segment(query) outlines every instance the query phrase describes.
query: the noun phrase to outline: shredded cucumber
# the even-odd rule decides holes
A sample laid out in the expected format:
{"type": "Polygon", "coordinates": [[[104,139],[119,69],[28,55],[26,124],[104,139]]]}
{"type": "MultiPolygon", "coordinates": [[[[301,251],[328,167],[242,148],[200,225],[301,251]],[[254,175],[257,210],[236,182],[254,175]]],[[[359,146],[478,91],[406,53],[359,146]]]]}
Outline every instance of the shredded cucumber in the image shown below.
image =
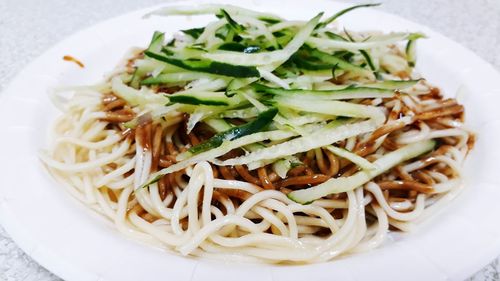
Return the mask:
{"type": "Polygon", "coordinates": [[[377,40],[372,40],[361,42],[349,42],[327,39],[323,38],[311,37],[307,40],[307,43],[316,48],[320,50],[324,50],[328,51],[333,50],[361,50],[374,48],[376,47],[389,45],[410,38],[413,34],[403,33],[396,33],[384,37],[377,40]]]}
{"type": "Polygon", "coordinates": [[[360,171],[352,176],[346,177],[333,178],[321,184],[310,188],[294,191],[288,194],[289,199],[302,204],[307,204],[315,200],[331,194],[336,194],[352,190],[366,183],[375,177],[403,162],[428,152],[433,149],[435,145],[435,141],[431,140],[421,141],[422,142],[413,143],[398,149],[383,156],[373,163],[377,167],[374,169],[369,169],[360,171]]]}
{"type": "Polygon", "coordinates": [[[268,65],[266,64],[274,63],[288,59],[287,53],[283,50],[278,50],[278,51],[258,53],[249,53],[229,51],[218,51],[216,52],[203,54],[202,57],[215,61],[238,65],[253,66],[268,65]]]}
{"type": "Polygon", "coordinates": [[[345,70],[354,75],[357,75],[363,77],[367,77],[372,80],[374,79],[373,73],[369,70],[359,66],[351,63],[340,57],[336,56],[317,50],[317,49],[306,48],[301,52],[299,51],[294,57],[294,61],[298,67],[310,70],[314,70],[329,69],[337,68],[345,70]]]}
{"type": "Polygon", "coordinates": [[[340,121],[334,121],[322,129],[321,129],[304,136],[257,151],[244,156],[237,157],[220,162],[217,163],[222,166],[237,165],[242,165],[257,161],[268,159],[276,159],[317,148],[328,145],[332,143],[375,130],[376,127],[374,122],[366,121],[350,124],[344,124],[340,121]]]}
{"type": "Polygon", "coordinates": [[[111,80],[111,91],[139,110],[140,114],[151,114],[156,122],[166,122],[173,117],[175,121],[183,114],[190,115],[186,125],[188,133],[200,126],[208,126],[216,132],[212,138],[192,147],[186,146],[187,151],[177,155],[177,163],[152,175],[147,184],[158,180],[162,175],[181,170],[200,161],[208,161],[216,165],[247,165],[249,170],[271,164],[278,176],[285,178],[288,171],[299,162],[295,154],[323,148],[359,166],[363,172],[380,171],[380,161],[371,162],[347,150],[337,147],[335,142],[372,132],[386,122],[387,109],[369,105],[362,99],[373,99],[377,101],[414,91],[413,87],[421,80],[388,80],[383,78],[398,79],[400,69],[410,74],[415,58],[415,41],[423,36],[418,33],[401,33],[360,35],[339,30],[329,25],[345,13],[359,8],[375,6],[379,4],[366,4],[349,7],[321,21],[323,12],[308,21],[288,21],[272,14],[254,11],[229,5],[203,4],[192,7],[172,6],[154,11],[147,15],[198,15],[213,14],[218,18],[204,26],[185,29],[168,41],[164,33],[155,32],[146,50],[133,61],[133,69],[111,80]],[[230,159],[216,159],[234,149],[244,150],[245,155],[230,159]],[[394,50],[400,43],[407,43],[404,52],[394,50]]]}
{"type": "Polygon", "coordinates": [[[200,161],[209,161],[213,162],[216,158],[227,153],[232,150],[250,144],[260,142],[266,140],[280,140],[289,138],[295,136],[296,134],[290,131],[274,130],[275,131],[262,132],[256,133],[239,138],[232,141],[225,141],[218,147],[198,154],[193,156],[191,153],[187,152],[179,154],[176,158],[179,162],[167,168],[165,168],[155,173],[151,174],[149,180],[141,187],[145,187],[156,182],[164,175],[181,170],[200,161]]]}
{"type": "Polygon", "coordinates": [[[281,64],[293,55],[302,45],[304,41],[312,31],[314,24],[318,22],[322,14],[320,14],[311,20],[292,40],[283,50],[273,51],[274,52],[251,53],[246,53],[226,51],[220,51],[216,53],[208,53],[203,55],[203,57],[211,60],[230,64],[250,66],[254,66],[271,65],[276,64],[276,67],[281,64]]]}
{"type": "Polygon", "coordinates": [[[376,166],[364,158],[359,156],[356,154],[343,148],[336,147],[332,145],[328,145],[330,146],[325,146],[326,149],[330,151],[334,154],[341,157],[346,159],[357,165],[363,169],[371,170],[376,168],[376,166]]]}
{"type": "Polygon", "coordinates": [[[122,80],[118,77],[114,77],[111,82],[111,87],[114,94],[123,99],[128,103],[133,106],[143,106],[149,104],[166,104],[169,99],[161,95],[154,94],[151,90],[144,88],[140,90],[135,89],[124,84],[122,80]]]}
{"type": "Polygon", "coordinates": [[[348,8],[342,10],[336,13],[319,24],[318,27],[319,28],[326,26],[337,19],[339,17],[353,10],[360,8],[366,7],[370,7],[379,6],[380,4],[381,3],[376,3],[374,4],[363,4],[352,6],[348,8]]]}
{"type": "Polygon", "coordinates": [[[221,15],[221,10],[225,10],[233,15],[245,15],[257,18],[263,20],[272,20],[272,22],[278,22],[282,20],[281,18],[275,15],[270,13],[258,12],[251,10],[231,5],[215,4],[200,4],[202,5],[190,6],[174,6],[162,8],[149,13],[144,17],[148,17],[154,15],[166,16],[171,15],[199,15],[212,14],[221,15]]]}
{"type": "MultiPolygon", "coordinates": [[[[315,27],[318,23],[323,14],[324,13],[320,13],[309,21],[305,26],[301,28],[293,38],[286,46],[283,50],[286,55],[282,58],[271,64],[265,66],[260,69],[269,72],[273,71],[288,60],[291,56],[299,50],[299,49],[311,35],[315,27]]],[[[254,82],[257,79],[235,79],[228,87],[229,89],[234,90],[238,89],[254,82]]]]}
{"type": "Polygon", "coordinates": [[[275,162],[274,163],[272,167],[273,169],[279,177],[283,179],[286,178],[288,171],[295,166],[301,165],[302,164],[300,160],[297,157],[293,156],[289,156],[275,162]]]}
{"type": "Polygon", "coordinates": [[[190,59],[185,60],[179,59],[162,54],[150,51],[146,51],[145,54],[148,56],[157,60],[165,62],[187,70],[210,73],[232,77],[259,77],[259,73],[255,67],[244,66],[227,64],[208,60],[190,59]]]}
{"type": "Polygon", "coordinates": [[[364,87],[383,89],[394,90],[403,90],[414,86],[421,81],[423,81],[423,79],[418,79],[416,80],[388,80],[380,82],[365,84],[361,85],[364,87]]]}
{"type": "Polygon", "coordinates": [[[246,99],[240,95],[236,95],[229,97],[223,92],[216,92],[202,91],[189,90],[181,92],[168,96],[171,103],[177,103],[197,105],[227,106],[234,106],[243,103],[246,99]]]}
{"type": "Polygon", "coordinates": [[[161,74],[155,77],[151,77],[144,79],[141,83],[141,85],[152,85],[159,84],[176,83],[196,80],[199,79],[210,77],[210,74],[199,72],[180,72],[176,73],[173,73],[161,74]]]}
{"type": "Polygon", "coordinates": [[[231,29],[237,33],[241,33],[245,31],[245,27],[237,22],[232,18],[228,12],[223,9],[220,9],[220,12],[222,15],[226,20],[231,29]]]}
{"type": "Polygon", "coordinates": [[[255,107],[249,107],[251,108],[239,109],[229,110],[222,112],[219,116],[219,117],[224,118],[240,118],[247,119],[257,117],[260,111],[255,107]]]}
{"type": "Polygon", "coordinates": [[[219,133],[210,139],[189,149],[188,152],[193,155],[202,152],[215,148],[219,146],[225,141],[230,141],[241,137],[247,135],[260,131],[271,123],[273,118],[277,115],[278,109],[272,108],[262,113],[257,117],[257,119],[244,125],[233,127],[226,131],[219,133]]]}
{"type": "Polygon", "coordinates": [[[205,121],[206,124],[208,125],[217,132],[219,133],[225,131],[226,131],[232,128],[232,126],[223,119],[216,118],[212,118],[205,121]]]}
{"type": "Polygon", "coordinates": [[[322,101],[294,97],[289,97],[277,96],[272,99],[278,105],[300,111],[311,112],[330,115],[360,118],[372,118],[375,124],[380,125],[385,121],[385,115],[381,110],[375,107],[351,103],[349,102],[321,100],[322,101]]]}
{"type": "Polygon", "coordinates": [[[419,33],[415,33],[408,37],[408,42],[405,49],[406,53],[406,58],[410,67],[414,67],[416,63],[416,52],[415,48],[416,44],[415,44],[417,39],[421,38],[425,38],[427,37],[423,34],[419,33]]]}
{"type": "Polygon", "coordinates": [[[152,38],[149,46],[148,46],[147,50],[153,52],[157,52],[161,50],[164,40],[164,33],[157,31],[155,31],[152,38]]]}
{"type": "Polygon", "coordinates": [[[296,89],[290,90],[278,88],[273,88],[260,84],[254,84],[253,87],[256,91],[279,96],[286,97],[307,98],[315,100],[340,100],[345,99],[368,98],[384,98],[393,97],[395,94],[394,90],[390,89],[376,88],[376,84],[372,87],[346,87],[336,90],[306,90],[296,89]]]}

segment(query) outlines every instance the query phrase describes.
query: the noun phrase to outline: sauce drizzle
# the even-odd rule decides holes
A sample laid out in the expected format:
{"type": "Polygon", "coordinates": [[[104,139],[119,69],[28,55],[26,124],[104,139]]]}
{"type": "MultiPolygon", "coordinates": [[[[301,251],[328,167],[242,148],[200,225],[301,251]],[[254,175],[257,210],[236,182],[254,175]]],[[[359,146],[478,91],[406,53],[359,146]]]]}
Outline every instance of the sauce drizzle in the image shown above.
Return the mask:
{"type": "Polygon", "coordinates": [[[65,55],[64,57],[63,55],[63,60],[72,62],[76,63],[79,67],[84,68],[85,66],[82,62],[75,58],[71,56],[67,55],[65,55]]]}

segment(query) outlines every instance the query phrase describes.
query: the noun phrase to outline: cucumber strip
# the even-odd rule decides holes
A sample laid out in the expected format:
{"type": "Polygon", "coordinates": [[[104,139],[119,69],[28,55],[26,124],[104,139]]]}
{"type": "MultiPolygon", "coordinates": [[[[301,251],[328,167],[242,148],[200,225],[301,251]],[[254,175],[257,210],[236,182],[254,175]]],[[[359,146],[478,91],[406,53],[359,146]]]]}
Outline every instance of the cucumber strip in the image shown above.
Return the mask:
{"type": "Polygon", "coordinates": [[[284,49],[270,52],[252,53],[245,53],[229,51],[222,51],[203,54],[202,57],[211,60],[234,65],[253,66],[276,64],[276,66],[268,71],[272,71],[291,57],[303,44],[314,28],[313,24],[320,20],[321,14],[319,14],[308,22],[308,24],[300,31],[297,34],[288,44],[284,49]]]}
{"type": "Polygon", "coordinates": [[[153,35],[150,43],[147,49],[149,51],[154,52],[158,52],[161,50],[164,40],[164,33],[157,31],[155,31],[153,35]]]}
{"type": "Polygon", "coordinates": [[[281,48],[272,32],[268,28],[265,23],[255,18],[241,15],[235,17],[238,21],[244,23],[253,28],[247,29],[247,33],[253,38],[251,39],[257,40],[261,36],[265,37],[265,41],[260,41],[266,45],[262,45],[265,49],[267,46],[271,46],[275,49],[279,49],[281,48]]]}
{"type": "MultiPolygon", "coordinates": [[[[352,86],[348,85],[338,85],[333,83],[329,81],[325,81],[323,82],[317,82],[313,85],[314,90],[321,91],[340,90],[349,88],[350,87],[352,86]]],[[[362,84],[363,86],[365,85],[363,84],[362,84]]]]}
{"type": "MultiPolygon", "coordinates": [[[[156,182],[164,175],[178,171],[201,161],[209,161],[213,163],[216,162],[216,158],[223,155],[236,148],[246,147],[251,144],[258,143],[266,140],[273,141],[281,141],[298,135],[292,131],[274,130],[275,131],[260,132],[249,135],[247,135],[232,141],[225,141],[221,146],[193,156],[189,151],[184,152],[178,155],[175,159],[179,162],[167,168],[165,168],[151,175],[148,180],[140,187],[142,188],[156,182]]],[[[318,131],[320,127],[318,126],[310,126],[307,131],[318,131]]]]}
{"type": "Polygon", "coordinates": [[[276,24],[282,21],[280,20],[274,19],[263,17],[262,16],[258,18],[259,20],[268,24],[276,24]]]}
{"type": "Polygon", "coordinates": [[[362,84],[361,87],[374,88],[392,90],[402,90],[407,89],[414,86],[421,81],[424,81],[424,79],[417,79],[415,80],[388,80],[380,82],[367,84],[362,84]]]}
{"type": "Polygon", "coordinates": [[[246,46],[240,43],[233,42],[229,42],[223,44],[218,47],[218,50],[227,51],[242,52],[245,50],[246,46]]]}
{"type": "Polygon", "coordinates": [[[220,118],[240,118],[244,119],[253,118],[259,115],[260,112],[258,108],[254,107],[250,107],[252,108],[239,109],[229,110],[225,111],[220,114],[219,115],[220,118]]]}
{"type": "Polygon", "coordinates": [[[300,111],[312,112],[337,116],[341,116],[359,118],[371,118],[378,126],[384,123],[386,118],[383,112],[377,107],[340,101],[320,100],[321,101],[308,99],[293,97],[276,96],[272,99],[281,107],[285,107],[300,111]]]}
{"type": "Polygon", "coordinates": [[[378,40],[359,42],[348,42],[328,39],[315,37],[310,37],[306,42],[310,45],[320,50],[326,51],[335,50],[345,50],[354,51],[374,48],[376,47],[389,45],[401,41],[408,39],[413,34],[403,33],[395,33],[376,39],[378,40]]]}
{"type": "Polygon", "coordinates": [[[387,54],[385,55],[380,57],[379,60],[380,68],[386,73],[391,75],[395,75],[399,73],[406,73],[410,76],[410,70],[407,59],[406,58],[399,55],[393,54],[387,54]]]}
{"type": "Polygon", "coordinates": [[[254,66],[265,65],[278,62],[284,60],[288,59],[288,53],[284,50],[278,50],[278,51],[255,53],[246,53],[231,51],[220,51],[208,53],[202,55],[203,58],[219,62],[237,65],[250,66],[254,66]]]}
{"type": "Polygon", "coordinates": [[[132,106],[143,106],[149,104],[165,104],[168,102],[168,98],[167,98],[162,95],[158,95],[154,93],[150,90],[146,88],[139,90],[135,89],[124,84],[120,78],[115,76],[111,81],[111,87],[114,94],[123,99],[132,106]]]}
{"type": "Polygon", "coordinates": [[[221,39],[217,38],[216,37],[217,32],[220,28],[224,28],[227,24],[227,20],[218,20],[207,25],[201,35],[196,39],[195,43],[197,44],[201,44],[205,43],[205,47],[210,48],[216,45],[217,39],[222,41],[221,39]]]}
{"type": "Polygon", "coordinates": [[[228,91],[231,91],[238,90],[258,80],[259,79],[253,78],[244,78],[240,79],[234,79],[229,83],[227,87],[228,91]]]}
{"type": "Polygon", "coordinates": [[[210,78],[207,76],[206,78],[198,79],[191,82],[185,86],[186,90],[182,92],[199,91],[208,91],[212,92],[221,91],[225,91],[226,88],[229,81],[226,77],[216,78],[210,78]]]}
{"type": "MultiPolygon", "coordinates": [[[[218,133],[231,129],[235,125],[230,124],[223,119],[216,118],[212,118],[205,121],[204,122],[211,127],[218,133]]],[[[246,151],[253,151],[266,147],[264,144],[260,143],[251,143],[253,144],[249,144],[242,147],[241,148],[246,151]]]]}
{"type": "Polygon", "coordinates": [[[150,77],[143,80],[140,84],[143,85],[151,85],[171,83],[185,82],[205,78],[210,78],[214,76],[205,73],[197,72],[179,72],[177,73],[171,73],[161,74],[155,77],[150,77]]]}
{"type": "MultiPolygon", "coordinates": [[[[136,68],[134,72],[131,80],[129,84],[133,88],[137,89],[141,86],[141,81],[148,72],[152,72],[147,69],[148,68],[142,67],[137,67],[136,65],[136,68]]],[[[147,50],[152,51],[160,51],[162,47],[164,40],[164,33],[158,32],[160,31],[155,31],[153,35],[147,50]]]]}
{"type": "Polygon", "coordinates": [[[221,15],[220,11],[222,9],[234,15],[244,15],[249,16],[263,20],[270,20],[278,22],[282,20],[282,18],[270,13],[259,12],[235,6],[231,5],[217,4],[200,4],[202,5],[188,6],[174,6],[162,8],[153,11],[145,15],[146,18],[152,15],[166,16],[173,15],[203,15],[210,14],[221,15]]]}
{"type": "Polygon", "coordinates": [[[142,68],[145,73],[152,73],[156,71],[157,69],[161,69],[161,73],[172,73],[185,72],[185,69],[179,68],[179,67],[146,57],[147,58],[141,59],[139,59],[134,62],[134,66],[138,68],[142,68]]]}
{"type": "MultiPolygon", "coordinates": [[[[272,159],[266,159],[248,163],[247,168],[251,171],[270,164],[273,164],[281,160],[284,160],[291,163],[288,163],[292,165],[287,168],[289,169],[297,166],[303,163],[298,159],[298,158],[292,155],[287,157],[272,159]]],[[[275,143],[271,142],[266,145],[259,143],[252,144],[253,148],[247,151],[254,152],[266,148],[272,145],[277,144],[275,143]]],[[[319,126],[317,124],[313,125],[303,126],[303,131],[310,132],[320,129],[325,126],[319,126]]],[[[215,159],[211,162],[216,165],[219,165],[222,161],[215,159]]],[[[279,164],[278,163],[279,169],[285,168],[279,164]]],[[[282,142],[285,140],[278,140],[278,142],[282,142]]],[[[249,146],[245,146],[245,148],[247,147],[249,146]]],[[[287,166],[289,165],[284,165],[287,166]]]]}
{"type": "Polygon", "coordinates": [[[283,179],[287,177],[286,176],[288,172],[291,168],[291,163],[285,159],[281,159],[281,160],[276,161],[272,166],[273,169],[279,177],[283,179]]]}
{"type": "MultiPolygon", "coordinates": [[[[292,124],[285,118],[279,114],[277,114],[274,119],[276,127],[283,130],[290,129],[297,133],[301,135],[304,135],[305,133],[301,128],[296,126],[292,124]]],[[[249,93],[244,93],[243,96],[256,108],[260,111],[264,111],[268,109],[268,107],[259,101],[249,93]]]]}
{"type": "Polygon", "coordinates": [[[179,47],[166,46],[161,49],[161,52],[157,51],[155,52],[160,53],[162,53],[173,58],[185,60],[186,59],[200,59],[203,54],[208,53],[205,49],[190,47],[191,46],[179,47]]]}
{"type": "Polygon", "coordinates": [[[234,65],[223,63],[207,60],[200,60],[190,59],[186,60],[178,59],[154,52],[146,51],[145,54],[150,57],[188,70],[209,73],[226,76],[233,77],[247,78],[250,77],[259,77],[259,72],[255,67],[234,65]]]}
{"type": "Polygon", "coordinates": [[[395,96],[395,91],[391,89],[376,88],[368,87],[351,87],[335,90],[309,90],[293,89],[289,90],[280,88],[273,88],[260,84],[253,84],[252,86],[256,91],[272,95],[293,98],[303,98],[317,100],[340,100],[345,99],[368,98],[386,98],[395,96]]]}
{"type": "MultiPolygon", "coordinates": [[[[225,42],[221,44],[223,44],[228,42],[232,42],[235,38],[235,36],[240,36],[233,31],[235,30],[228,30],[226,36],[223,38],[219,38],[221,39],[225,42]]],[[[218,46],[217,49],[219,48],[218,46]]],[[[214,46],[213,44],[212,46],[214,46]]]]}
{"type": "Polygon", "coordinates": [[[275,32],[281,31],[281,30],[293,28],[300,27],[304,26],[306,23],[305,21],[284,21],[272,25],[269,27],[269,31],[274,33],[275,32]]]}
{"type": "Polygon", "coordinates": [[[340,58],[333,55],[329,55],[329,54],[316,49],[312,49],[307,52],[307,54],[319,60],[321,63],[311,63],[303,60],[299,61],[298,65],[302,65],[312,70],[315,70],[314,67],[325,67],[331,69],[335,67],[345,70],[358,75],[367,77],[370,79],[374,79],[374,76],[372,72],[362,67],[353,64],[345,60],[340,58]]]}
{"type": "Polygon", "coordinates": [[[339,66],[335,64],[321,63],[312,62],[300,57],[296,56],[295,55],[292,59],[293,61],[299,69],[312,70],[319,70],[332,69],[336,67],[338,67],[339,66]]]}
{"type": "Polygon", "coordinates": [[[177,95],[179,96],[174,96],[170,97],[170,102],[173,103],[189,104],[196,105],[201,105],[222,106],[227,106],[230,104],[227,102],[222,100],[222,101],[217,99],[217,97],[213,99],[206,99],[198,98],[194,96],[184,95],[177,95]]]}
{"type": "MultiPolygon", "coordinates": [[[[249,171],[252,171],[270,164],[274,163],[277,160],[275,159],[266,159],[268,160],[263,160],[249,163],[246,165],[249,171]]],[[[217,164],[217,162],[216,162],[213,164],[217,164]]]]}
{"type": "Polygon", "coordinates": [[[250,151],[250,152],[258,150],[267,147],[264,144],[260,143],[251,143],[253,144],[249,144],[243,147],[245,151],[250,151]]]}
{"type": "Polygon", "coordinates": [[[302,126],[307,124],[316,123],[320,123],[330,121],[336,118],[336,117],[329,115],[313,113],[307,112],[307,114],[301,115],[296,113],[292,113],[293,110],[292,110],[285,108],[280,108],[280,114],[282,114],[287,119],[288,123],[292,124],[294,126],[302,126]]]}
{"type": "Polygon", "coordinates": [[[315,72],[311,72],[309,73],[305,72],[304,74],[296,77],[291,78],[283,79],[285,82],[289,84],[292,89],[314,89],[316,84],[325,82],[332,79],[333,77],[332,73],[328,73],[327,75],[323,75],[320,73],[315,72]]]}
{"type": "Polygon", "coordinates": [[[225,131],[226,131],[232,128],[232,126],[223,119],[217,118],[213,118],[203,121],[218,133],[225,131]]]}
{"type": "MultiPolygon", "coordinates": [[[[301,28],[293,38],[286,46],[283,50],[288,55],[281,60],[273,63],[269,65],[264,66],[263,69],[269,72],[273,71],[288,60],[291,56],[299,50],[299,49],[306,41],[311,35],[315,27],[319,21],[323,14],[324,13],[320,13],[309,21],[305,26],[301,28]]],[[[236,79],[231,82],[228,86],[228,90],[236,90],[240,88],[250,84],[256,81],[258,79],[253,78],[249,79],[236,79]]]]}
{"type": "Polygon", "coordinates": [[[221,9],[220,12],[226,20],[233,31],[234,31],[238,34],[243,32],[245,31],[245,27],[237,22],[230,16],[228,12],[223,9],[221,9]]]}
{"type": "Polygon", "coordinates": [[[325,146],[326,149],[330,151],[334,154],[338,156],[346,159],[355,164],[363,169],[367,170],[371,170],[376,168],[375,164],[374,164],[370,162],[364,158],[354,153],[343,148],[336,147],[332,145],[328,145],[330,146],[325,146]]]}
{"type": "Polygon", "coordinates": [[[223,166],[238,165],[242,165],[258,161],[270,159],[276,159],[317,148],[332,144],[332,143],[375,130],[378,127],[376,123],[370,120],[349,124],[344,124],[346,121],[337,120],[333,121],[323,128],[312,132],[310,134],[300,137],[256,151],[246,155],[219,162],[216,164],[223,166]]]}
{"type": "Polygon", "coordinates": [[[205,116],[206,118],[207,113],[206,111],[201,109],[198,109],[189,115],[189,118],[186,124],[186,133],[188,134],[193,130],[197,123],[201,121],[205,116]]]}
{"type": "Polygon", "coordinates": [[[141,81],[146,74],[143,69],[137,68],[136,68],[133,74],[129,84],[132,88],[137,89],[139,89],[141,84],[141,81]]]}
{"type": "Polygon", "coordinates": [[[370,55],[369,54],[366,50],[359,50],[359,51],[364,58],[369,67],[373,72],[377,71],[377,70],[372,60],[370,55]]]}
{"type": "Polygon", "coordinates": [[[195,40],[199,38],[199,37],[203,32],[205,28],[203,27],[199,28],[193,28],[185,30],[180,30],[185,34],[190,36],[195,40]]]}
{"type": "Polygon", "coordinates": [[[346,39],[342,36],[338,34],[334,33],[330,31],[325,31],[324,34],[329,38],[334,40],[347,41],[349,40],[346,39]]]}
{"type": "Polygon", "coordinates": [[[410,144],[387,154],[378,159],[373,163],[377,169],[363,170],[349,177],[345,177],[333,178],[323,183],[313,187],[305,189],[293,191],[286,196],[297,203],[308,204],[315,200],[331,194],[336,194],[353,190],[358,187],[366,183],[375,177],[387,171],[397,165],[405,161],[421,155],[430,151],[434,148],[436,142],[432,140],[428,140],[410,144]]]}
{"type": "MultiPolygon", "coordinates": [[[[189,133],[195,126],[199,122],[211,117],[216,116],[222,112],[226,111],[226,109],[232,107],[230,106],[228,107],[204,105],[196,105],[192,111],[190,112],[189,117],[187,124],[187,132],[189,133]]],[[[224,130],[216,130],[217,132],[224,131],[230,128],[232,126],[223,120],[215,118],[217,120],[222,120],[220,121],[210,121],[211,124],[218,124],[220,129],[222,125],[223,121],[225,124],[224,130]]],[[[215,119],[212,118],[208,120],[215,119]]],[[[183,110],[178,110],[181,111],[183,110]]]]}
{"type": "Polygon", "coordinates": [[[278,112],[277,108],[272,108],[259,114],[259,116],[253,121],[243,125],[234,127],[226,131],[217,134],[208,140],[204,142],[192,147],[187,151],[193,155],[221,146],[223,142],[228,140],[231,141],[235,139],[261,131],[270,124],[278,112]]]}
{"type": "Polygon", "coordinates": [[[190,127],[194,128],[197,122],[203,121],[208,118],[211,118],[230,108],[230,106],[224,106],[202,105],[204,104],[197,105],[176,103],[169,106],[178,106],[177,112],[182,113],[188,113],[190,116],[188,123],[190,123],[190,127]]]}
{"type": "Polygon", "coordinates": [[[301,28],[293,38],[286,46],[283,50],[287,53],[287,56],[280,61],[276,62],[271,65],[267,71],[272,71],[278,67],[290,58],[294,54],[295,54],[311,35],[315,27],[324,13],[320,13],[313,18],[302,28],[301,28]]]}
{"type": "MultiPolygon", "coordinates": [[[[245,45],[240,43],[233,42],[229,42],[223,44],[218,47],[218,50],[229,51],[240,52],[244,52],[246,48],[249,48],[245,45]]],[[[254,50],[256,51],[250,51],[249,53],[257,52],[261,49],[260,48],[259,46],[253,46],[258,48],[254,50]]]]}
{"type": "Polygon", "coordinates": [[[380,3],[375,3],[371,4],[363,4],[352,6],[348,8],[342,10],[336,13],[319,24],[317,28],[321,28],[326,26],[344,14],[356,9],[366,7],[373,7],[381,5],[380,3]]]}
{"type": "Polygon", "coordinates": [[[226,106],[234,106],[246,101],[246,99],[240,95],[236,95],[229,97],[223,92],[197,91],[199,90],[186,90],[188,91],[179,92],[168,96],[171,103],[178,103],[196,105],[226,106]]]}
{"type": "Polygon", "coordinates": [[[280,140],[289,138],[295,136],[296,134],[290,131],[274,130],[275,131],[260,132],[249,135],[230,141],[225,141],[218,147],[198,154],[193,156],[189,151],[179,154],[176,158],[179,162],[167,168],[165,168],[155,173],[151,174],[148,179],[140,188],[146,187],[160,180],[162,176],[184,169],[201,161],[212,161],[216,158],[225,154],[234,149],[242,147],[250,144],[268,140],[280,140]]]}
{"type": "Polygon", "coordinates": [[[410,67],[415,67],[416,61],[416,40],[420,38],[425,38],[427,37],[423,34],[419,33],[415,33],[408,37],[408,42],[405,49],[406,55],[407,60],[410,67]]]}
{"type": "Polygon", "coordinates": [[[153,123],[159,122],[161,119],[166,120],[170,120],[174,119],[180,115],[180,113],[176,110],[179,108],[179,104],[174,104],[176,105],[164,106],[159,106],[155,108],[150,111],[146,111],[146,112],[123,124],[126,128],[132,129],[136,127],[139,123],[140,118],[142,118],[144,114],[149,114],[151,119],[153,123]]]}
{"type": "Polygon", "coordinates": [[[286,178],[288,171],[295,166],[301,165],[302,164],[300,160],[297,157],[293,156],[289,156],[279,160],[273,163],[272,167],[273,169],[279,177],[283,179],[286,178]]]}
{"type": "Polygon", "coordinates": [[[273,72],[268,71],[264,68],[258,68],[260,75],[262,78],[279,86],[285,89],[290,89],[290,86],[284,81],[277,76],[272,73],[273,72]]]}

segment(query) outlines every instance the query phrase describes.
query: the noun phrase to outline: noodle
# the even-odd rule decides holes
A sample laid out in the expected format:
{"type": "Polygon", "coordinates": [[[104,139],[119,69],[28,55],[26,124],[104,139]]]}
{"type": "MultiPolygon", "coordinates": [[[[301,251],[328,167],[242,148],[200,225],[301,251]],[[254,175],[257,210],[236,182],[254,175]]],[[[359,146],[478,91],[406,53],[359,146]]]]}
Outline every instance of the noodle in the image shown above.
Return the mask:
{"type": "MultiPolygon", "coordinates": [[[[363,106],[363,114],[336,119],[324,113],[312,111],[309,115],[295,112],[293,107],[281,110],[268,130],[263,130],[235,139],[226,138],[198,154],[193,152],[232,128],[242,128],[258,119],[268,106],[255,95],[242,97],[244,105],[255,106],[258,110],[234,107],[222,109],[209,105],[175,104],[166,106],[163,99],[191,91],[216,92],[227,87],[228,77],[192,79],[190,83],[168,82],[139,90],[133,88],[136,65],[150,63],[150,72],[161,71],[169,64],[158,66],[145,58],[144,52],[136,52],[121,69],[101,86],[75,89],[73,97],[66,100],[54,97],[64,114],[56,120],[53,132],[54,141],[40,157],[50,172],[73,196],[114,223],[118,230],[133,239],[188,255],[215,258],[229,257],[243,261],[278,263],[308,263],[326,261],[343,254],[367,251],[383,244],[390,229],[409,231],[417,223],[453,197],[461,187],[461,165],[474,143],[474,136],[463,128],[464,108],[454,99],[443,99],[440,91],[423,80],[416,80],[412,87],[381,97],[349,97],[340,105],[363,106]],[[389,153],[397,153],[400,149],[427,140],[437,140],[437,146],[431,151],[408,159],[352,188],[332,193],[303,205],[291,199],[294,192],[327,184],[333,179],[348,179],[369,170],[389,153]],[[300,141],[319,131],[335,130],[337,125],[346,131],[360,129],[360,133],[347,132],[330,144],[341,150],[330,150],[321,145],[307,150],[301,150],[300,141]],[[278,158],[250,157],[273,148],[278,158]],[[283,157],[279,149],[293,144],[290,155],[283,157]],[[118,75],[130,77],[121,84],[115,85],[118,75]],[[222,117],[229,108],[234,116],[222,117]],[[226,165],[227,161],[235,161],[236,165],[226,165]],[[246,157],[252,161],[240,164],[246,157]],[[362,156],[365,162],[355,161],[362,156]]],[[[317,87],[339,87],[343,84],[376,82],[371,71],[356,75],[344,70],[340,75],[323,79],[301,75],[291,84],[308,90],[317,87]]],[[[233,18],[257,26],[247,32],[261,32],[268,39],[277,39],[267,31],[299,28],[303,23],[278,24],[269,28],[261,21],[242,14],[233,18]]],[[[214,32],[224,26],[222,18],[206,27],[194,42],[208,46],[217,42],[214,32]]],[[[385,57],[381,60],[386,68],[383,77],[414,77],[412,69],[403,70],[385,57]]],[[[409,59],[394,45],[373,45],[380,56],[396,56],[395,62],[409,59]]],[[[279,73],[266,70],[270,84],[289,86],[279,73]]],[[[152,74],[144,74],[143,80],[153,78],[152,74]]],[[[355,38],[362,38],[363,34],[351,34],[355,38]]]]}

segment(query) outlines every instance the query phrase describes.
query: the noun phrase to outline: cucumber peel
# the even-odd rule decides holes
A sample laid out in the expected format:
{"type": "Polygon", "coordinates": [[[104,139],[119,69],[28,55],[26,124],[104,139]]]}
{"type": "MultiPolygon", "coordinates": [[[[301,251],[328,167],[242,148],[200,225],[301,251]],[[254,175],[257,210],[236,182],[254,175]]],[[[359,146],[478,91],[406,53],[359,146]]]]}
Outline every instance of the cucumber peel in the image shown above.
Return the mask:
{"type": "Polygon", "coordinates": [[[336,194],[353,190],[356,188],[361,186],[377,176],[383,173],[397,165],[403,162],[421,155],[430,151],[435,147],[436,143],[434,140],[426,140],[407,145],[394,151],[388,153],[383,156],[374,162],[375,169],[362,170],[351,176],[347,177],[332,178],[325,182],[316,186],[309,188],[293,191],[287,195],[289,199],[301,204],[307,204],[313,202],[313,201],[331,194],[336,194]]]}

